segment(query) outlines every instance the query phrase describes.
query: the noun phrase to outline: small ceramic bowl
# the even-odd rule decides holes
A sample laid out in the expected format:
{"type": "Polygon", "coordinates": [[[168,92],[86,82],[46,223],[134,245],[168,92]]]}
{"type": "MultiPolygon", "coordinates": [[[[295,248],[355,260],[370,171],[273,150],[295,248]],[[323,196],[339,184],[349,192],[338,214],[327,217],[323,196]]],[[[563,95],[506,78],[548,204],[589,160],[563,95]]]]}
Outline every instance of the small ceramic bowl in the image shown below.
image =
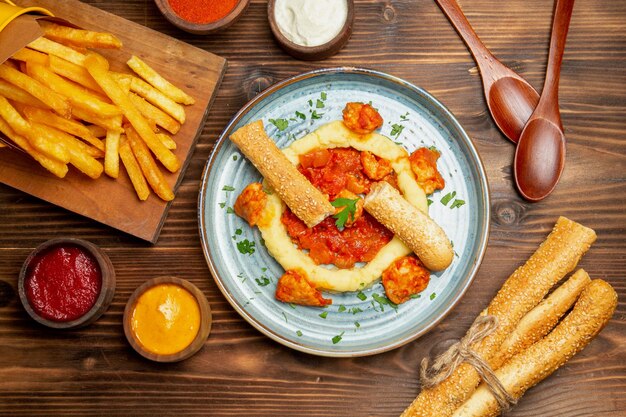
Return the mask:
{"type": "Polygon", "coordinates": [[[114,268],[109,258],[100,248],[93,244],[84,240],[71,238],[60,238],[47,241],[40,245],[28,256],[23,265],[18,278],[18,291],[21,302],[28,314],[37,322],[51,328],[58,329],[72,329],[86,326],[96,321],[108,308],[114,296],[116,284],[116,278],[114,268]],[[42,317],[32,308],[26,293],[25,282],[27,278],[28,268],[36,255],[56,246],[77,246],[83,249],[94,257],[98,264],[101,273],[102,283],[100,293],[94,305],[87,313],[75,320],[64,322],[53,321],[42,317]]]}
{"type": "Polygon", "coordinates": [[[200,350],[204,345],[210,332],[212,323],[212,316],[209,304],[203,293],[193,284],[188,281],[172,276],[164,276],[155,278],[149,280],[136,289],[127,302],[124,313],[123,322],[124,332],[127,339],[131,346],[142,356],[153,361],[160,362],[177,362],[188,358],[200,350]],[[200,326],[197,334],[193,341],[182,351],[172,354],[167,355],[154,353],[145,349],[137,339],[132,329],[131,323],[132,315],[138,299],[146,291],[151,288],[162,284],[172,284],[180,286],[189,292],[196,300],[198,304],[200,312],[200,326]]]}
{"type": "Polygon", "coordinates": [[[271,30],[275,38],[281,47],[288,53],[294,57],[301,60],[314,61],[326,59],[336,54],[343,48],[350,38],[352,31],[354,19],[354,0],[347,0],[348,11],[346,21],[339,34],[326,43],[318,46],[303,46],[290,41],[280,30],[275,17],[275,0],[268,0],[268,19],[271,30]]]}
{"type": "Polygon", "coordinates": [[[235,23],[243,14],[250,2],[250,0],[240,0],[231,12],[223,18],[213,22],[202,24],[190,22],[184,19],[174,12],[168,0],[155,0],[155,4],[166,19],[175,26],[185,31],[193,34],[204,35],[214,33],[227,28],[235,23]]]}

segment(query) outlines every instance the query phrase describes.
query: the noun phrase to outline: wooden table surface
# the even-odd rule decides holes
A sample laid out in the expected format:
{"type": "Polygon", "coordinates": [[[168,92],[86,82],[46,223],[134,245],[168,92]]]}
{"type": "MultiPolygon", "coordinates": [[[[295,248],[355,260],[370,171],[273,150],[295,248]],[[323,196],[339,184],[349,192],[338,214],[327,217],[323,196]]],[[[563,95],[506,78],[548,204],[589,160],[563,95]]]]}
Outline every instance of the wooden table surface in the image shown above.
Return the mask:
{"type": "MultiPolygon", "coordinates": [[[[580,264],[594,277],[609,281],[619,293],[620,301],[615,315],[603,332],[580,354],[538,386],[529,391],[509,416],[626,416],[626,282],[626,1],[580,0],[576,3],[564,58],[559,98],[568,142],[567,166],[557,190],[545,201],[534,205],[522,201],[513,188],[511,166],[514,148],[496,129],[487,111],[475,62],[433,0],[357,0],[355,29],[351,41],[338,56],[323,62],[305,63],[290,58],[278,48],[268,29],[265,0],[254,0],[243,19],[225,33],[208,37],[193,36],[177,30],[162,18],[151,0],[90,0],[91,4],[228,58],[230,65],[191,163],[157,245],[151,245],[4,186],[0,186],[0,416],[57,415],[366,416],[398,416],[418,393],[417,367],[422,357],[451,339],[460,338],[512,271],[529,257],[562,214],[597,230],[598,240],[580,264]],[[224,299],[208,270],[200,246],[197,227],[197,194],[202,170],[215,141],[232,115],[258,92],[282,79],[312,69],[344,65],[368,67],[407,79],[431,92],[455,114],[478,148],[486,166],[492,194],[491,234],[484,262],[472,286],[456,309],[428,335],[393,351],[371,357],[348,359],[321,358],[293,351],[265,337],[241,318],[224,299]],[[37,325],[24,313],[17,296],[17,274],[26,255],[41,242],[61,235],[85,238],[104,248],[117,269],[118,285],[112,307],[99,321],[84,330],[57,333],[37,325]],[[183,363],[165,365],[148,362],[137,355],[126,342],[122,328],[123,308],[132,291],[148,278],[168,273],[193,281],[206,295],[213,310],[213,331],[203,350],[183,363]]],[[[541,90],[547,55],[553,4],[544,0],[463,0],[461,5],[480,36],[496,55],[541,90]]]]}

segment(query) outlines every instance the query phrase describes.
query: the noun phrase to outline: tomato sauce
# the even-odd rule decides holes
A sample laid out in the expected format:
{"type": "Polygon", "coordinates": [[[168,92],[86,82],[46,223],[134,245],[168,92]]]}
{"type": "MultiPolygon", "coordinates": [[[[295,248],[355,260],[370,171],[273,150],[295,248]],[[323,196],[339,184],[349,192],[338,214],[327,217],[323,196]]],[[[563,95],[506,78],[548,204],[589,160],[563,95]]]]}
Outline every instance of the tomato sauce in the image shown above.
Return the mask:
{"type": "Polygon", "coordinates": [[[314,185],[324,193],[329,195],[331,201],[335,199],[337,194],[346,189],[356,194],[366,194],[369,190],[372,182],[365,173],[361,160],[361,152],[353,148],[337,148],[335,149],[323,149],[315,151],[300,157],[300,162],[299,171],[314,185]],[[320,164],[320,160],[325,160],[325,164],[320,164]]]}
{"type": "MultiPolygon", "coordinates": [[[[318,264],[333,264],[340,268],[352,268],[356,262],[370,262],[383,247],[393,238],[393,234],[370,215],[366,213],[356,220],[352,226],[339,231],[332,216],[327,218],[315,227],[310,229],[287,208],[281,219],[289,235],[300,249],[309,250],[309,256],[318,264]]],[[[342,190],[346,189],[356,194],[367,193],[372,182],[364,173],[360,152],[352,148],[340,148],[314,151],[301,157],[299,169],[318,189],[329,195],[331,202],[342,190]]]]}
{"type": "Polygon", "coordinates": [[[46,319],[58,322],[67,322],[80,318],[92,308],[100,294],[102,283],[102,275],[96,259],[83,249],[77,246],[56,246],[49,249],[33,258],[28,267],[25,283],[26,294],[30,305],[37,314],[46,319]]]}

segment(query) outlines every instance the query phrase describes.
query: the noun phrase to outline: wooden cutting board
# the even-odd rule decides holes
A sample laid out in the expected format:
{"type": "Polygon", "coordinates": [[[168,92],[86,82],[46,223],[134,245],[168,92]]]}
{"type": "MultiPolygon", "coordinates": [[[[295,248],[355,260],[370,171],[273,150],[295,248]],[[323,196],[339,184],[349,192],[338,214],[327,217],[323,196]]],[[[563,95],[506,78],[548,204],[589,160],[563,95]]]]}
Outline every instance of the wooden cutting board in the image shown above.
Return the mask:
{"type": "MultiPolygon", "coordinates": [[[[163,169],[168,181],[176,191],[181,181],[205,122],[211,105],[226,68],[225,59],[142,26],[75,0],[17,0],[18,5],[42,6],[55,14],[82,28],[113,33],[124,43],[123,49],[114,51],[97,50],[109,59],[113,70],[131,72],[125,63],[133,54],[138,56],[169,80],[195,98],[196,102],[193,106],[186,106],[187,118],[186,122],[174,138],[177,143],[175,153],[182,163],[181,170],[172,174],[163,169]]],[[[0,152],[0,182],[47,201],[150,242],[156,242],[166,217],[170,204],[159,199],[154,193],[144,202],[138,200],[125,170],[121,167],[119,178],[115,181],[104,174],[98,180],[92,180],[71,167],[65,179],[59,179],[50,174],[37,163],[22,153],[2,148],[0,152]]]]}

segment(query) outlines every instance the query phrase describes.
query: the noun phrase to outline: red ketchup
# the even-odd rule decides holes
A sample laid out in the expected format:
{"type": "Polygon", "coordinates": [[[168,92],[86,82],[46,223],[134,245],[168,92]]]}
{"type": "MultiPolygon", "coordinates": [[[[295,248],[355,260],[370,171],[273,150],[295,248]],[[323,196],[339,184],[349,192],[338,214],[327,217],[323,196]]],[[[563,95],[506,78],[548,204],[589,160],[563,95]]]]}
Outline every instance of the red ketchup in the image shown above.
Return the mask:
{"type": "Polygon", "coordinates": [[[102,276],[97,260],[83,248],[76,246],[54,246],[34,257],[29,264],[25,284],[26,295],[33,310],[43,318],[57,322],[67,322],[80,318],[92,308],[100,294],[102,283],[102,276]]]}

